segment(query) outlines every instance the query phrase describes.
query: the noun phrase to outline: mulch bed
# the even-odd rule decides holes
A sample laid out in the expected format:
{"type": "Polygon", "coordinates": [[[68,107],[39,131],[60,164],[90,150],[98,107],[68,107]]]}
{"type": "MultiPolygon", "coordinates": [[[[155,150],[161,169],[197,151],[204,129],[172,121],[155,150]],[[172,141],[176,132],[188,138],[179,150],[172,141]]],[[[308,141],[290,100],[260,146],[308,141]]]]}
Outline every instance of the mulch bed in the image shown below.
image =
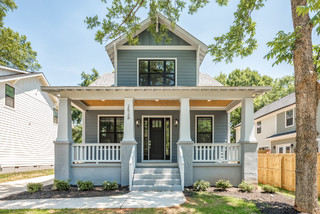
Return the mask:
{"type": "Polygon", "coordinates": [[[35,193],[30,193],[26,191],[21,193],[11,195],[5,198],[0,199],[1,200],[10,200],[31,199],[39,199],[60,198],[72,198],[91,197],[95,197],[112,196],[125,194],[129,192],[128,187],[126,186],[122,187],[121,185],[117,190],[109,191],[103,190],[103,188],[101,187],[94,187],[94,189],[90,191],[78,191],[77,187],[75,186],[71,186],[71,188],[67,191],[62,191],[52,190],[52,185],[48,185],[43,187],[43,190],[39,191],[35,193]]]}
{"type": "MultiPolygon", "coordinates": [[[[247,193],[239,191],[239,188],[235,188],[235,187],[227,189],[226,191],[221,191],[214,187],[212,187],[207,190],[208,192],[212,192],[216,195],[221,196],[226,196],[240,198],[255,203],[258,208],[261,212],[261,213],[270,214],[291,214],[300,213],[293,208],[294,204],[294,198],[280,193],[275,193],[271,194],[267,193],[263,193],[260,188],[258,188],[251,193],[247,193]]],[[[191,190],[193,189],[189,189],[187,190],[191,190]]]]}

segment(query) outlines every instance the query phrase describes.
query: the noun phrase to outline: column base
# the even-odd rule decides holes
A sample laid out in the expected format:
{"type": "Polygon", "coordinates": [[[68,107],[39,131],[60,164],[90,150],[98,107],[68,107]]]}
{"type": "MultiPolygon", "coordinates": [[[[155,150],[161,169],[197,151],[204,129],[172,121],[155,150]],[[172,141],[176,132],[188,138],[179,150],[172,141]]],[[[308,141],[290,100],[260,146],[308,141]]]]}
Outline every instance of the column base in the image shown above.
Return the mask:
{"type": "Polygon", "coordinates": [[[185,177],[184,185],[187,186],[191,186],[193,183],[193,150],[194,142],[192,141],[178,141],[177,144],[177,146],[181,146],[182,152],[183,150],[184,166],[184,179],[185,177]]]}
{"type": "Polygon", "coordinates": [[[250,142],[239,142],[241,145],[241,168],[242,166],[241,172],[242,180],[244,180],[253,184],[258,184],[258,154],[257,150],[258,146],[258,142],[256,141],[252,141],[250,142]]]}
{"type": "Polygon", "coordinates": [[[131,153],[133,146],[137,145],[138,144],[137,141],[122,141],[120,142],[121,146],[121,152],[120,150],[121,161],[121,179],[120,184],[124,186],[129,185],[129,162],[131,153]]]}
{"type": "Polygon", "coordinates": [[[70,179],[70,175],[71,157],[72,147],[71,149],[72,142],[68,141],[54,141],[55,158],[54,162],[55,162],[54,166],[55,174],[55,179],[63,180],[67,180],[70,179]]]}

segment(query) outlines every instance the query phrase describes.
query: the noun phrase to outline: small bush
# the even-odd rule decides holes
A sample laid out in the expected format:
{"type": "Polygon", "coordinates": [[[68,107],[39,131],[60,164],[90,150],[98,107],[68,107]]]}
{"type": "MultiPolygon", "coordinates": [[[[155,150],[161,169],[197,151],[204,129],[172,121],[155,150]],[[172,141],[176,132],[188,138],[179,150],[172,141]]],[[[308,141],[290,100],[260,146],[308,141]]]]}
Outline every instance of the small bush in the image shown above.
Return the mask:
{"type": "Polygon", "coordinates": [[[92,190],[94,186],[93,182],[89,181],[85,181],[79,180],[77,182],[78,190],[81,191],[87,191],[92,190]]]}
{"type": "Polygon", "coordinates": [[[42,190],[43,184],[41,183],[28,183],[27,186],[27,191],[30,193],[34,193],[39,191],[42,190]]]}
{"type": "Polygon", "coordinates": [[[277,188],[273,186],[267,185],[263,185],[262,188],[263,192],[266,193],[275,193],[277,190],[277,188]]]}
{"type": "Polygon", "coordinates": [[[200,180],[196,181],[193,185],[193,190],[198,191],[205,191],[210,187],[210,183],[206,181],[202,180],[200,180]]]}
{"type": "Polygon", "coordinates": [[[228,188],[231,188],[232,186],[232,185],[229,180],[219,180],[216,182],[216,186],[219,190],[220,189],[224,191],[228,188]]]}
{"type": "Polygon", "coordinates": [[[62,180],[54,179],[54,182],[53,189],[56,190],[62,191],[69,190],[70,186],[70,184],[69,184],[71,180],[69,179],[66,181],[62,180]]]}
{"type": "Polygon", "coordinates": [[[118,189],[119,187],[118,183],[115,181],[117,180],[113,181],[115,182],[105,181],[102,183],[103,189],[108,191],[118,189]]]}
{"type": "Polygon", "coordinates": [[[239,187],[240,191],[245,192],[252,192],[255,188],[256,187],[248,182],[242,181],[238,186],[238,189],[239,187]]]}

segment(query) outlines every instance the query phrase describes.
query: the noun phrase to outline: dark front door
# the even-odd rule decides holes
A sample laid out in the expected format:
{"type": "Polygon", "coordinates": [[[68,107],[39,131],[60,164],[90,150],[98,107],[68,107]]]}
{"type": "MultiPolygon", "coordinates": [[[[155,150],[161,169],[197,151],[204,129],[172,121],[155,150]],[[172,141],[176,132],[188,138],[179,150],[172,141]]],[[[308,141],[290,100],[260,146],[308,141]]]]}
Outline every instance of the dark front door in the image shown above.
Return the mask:
{"type": "Polygon", "coordinates": [[[149,126],[150,130],[150,148],[149,146],[150,152],[150,160],[164,160],[164,118],[150,118],[150,122],[149,126]]]}

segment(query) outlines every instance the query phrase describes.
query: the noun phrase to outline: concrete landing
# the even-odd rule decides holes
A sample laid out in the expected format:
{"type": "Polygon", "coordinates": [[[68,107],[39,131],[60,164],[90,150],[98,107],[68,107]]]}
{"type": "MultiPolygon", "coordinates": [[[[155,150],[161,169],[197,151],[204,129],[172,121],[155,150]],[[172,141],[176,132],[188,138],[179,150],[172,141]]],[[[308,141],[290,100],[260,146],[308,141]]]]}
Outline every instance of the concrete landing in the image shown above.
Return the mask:
{"type": "Polygon", "coordinates": [[[186,199],[181,191],[167,192],[138,192],[134,191],[127,194],[118,196],[100,197],[73,198],[49,199],[34,199],[22,200],[0,201],[0,208],[3,209],[62,209],[67,208],[71,209],[104,208],[160,208],[176,206],[184,203],[186,199]]]}

